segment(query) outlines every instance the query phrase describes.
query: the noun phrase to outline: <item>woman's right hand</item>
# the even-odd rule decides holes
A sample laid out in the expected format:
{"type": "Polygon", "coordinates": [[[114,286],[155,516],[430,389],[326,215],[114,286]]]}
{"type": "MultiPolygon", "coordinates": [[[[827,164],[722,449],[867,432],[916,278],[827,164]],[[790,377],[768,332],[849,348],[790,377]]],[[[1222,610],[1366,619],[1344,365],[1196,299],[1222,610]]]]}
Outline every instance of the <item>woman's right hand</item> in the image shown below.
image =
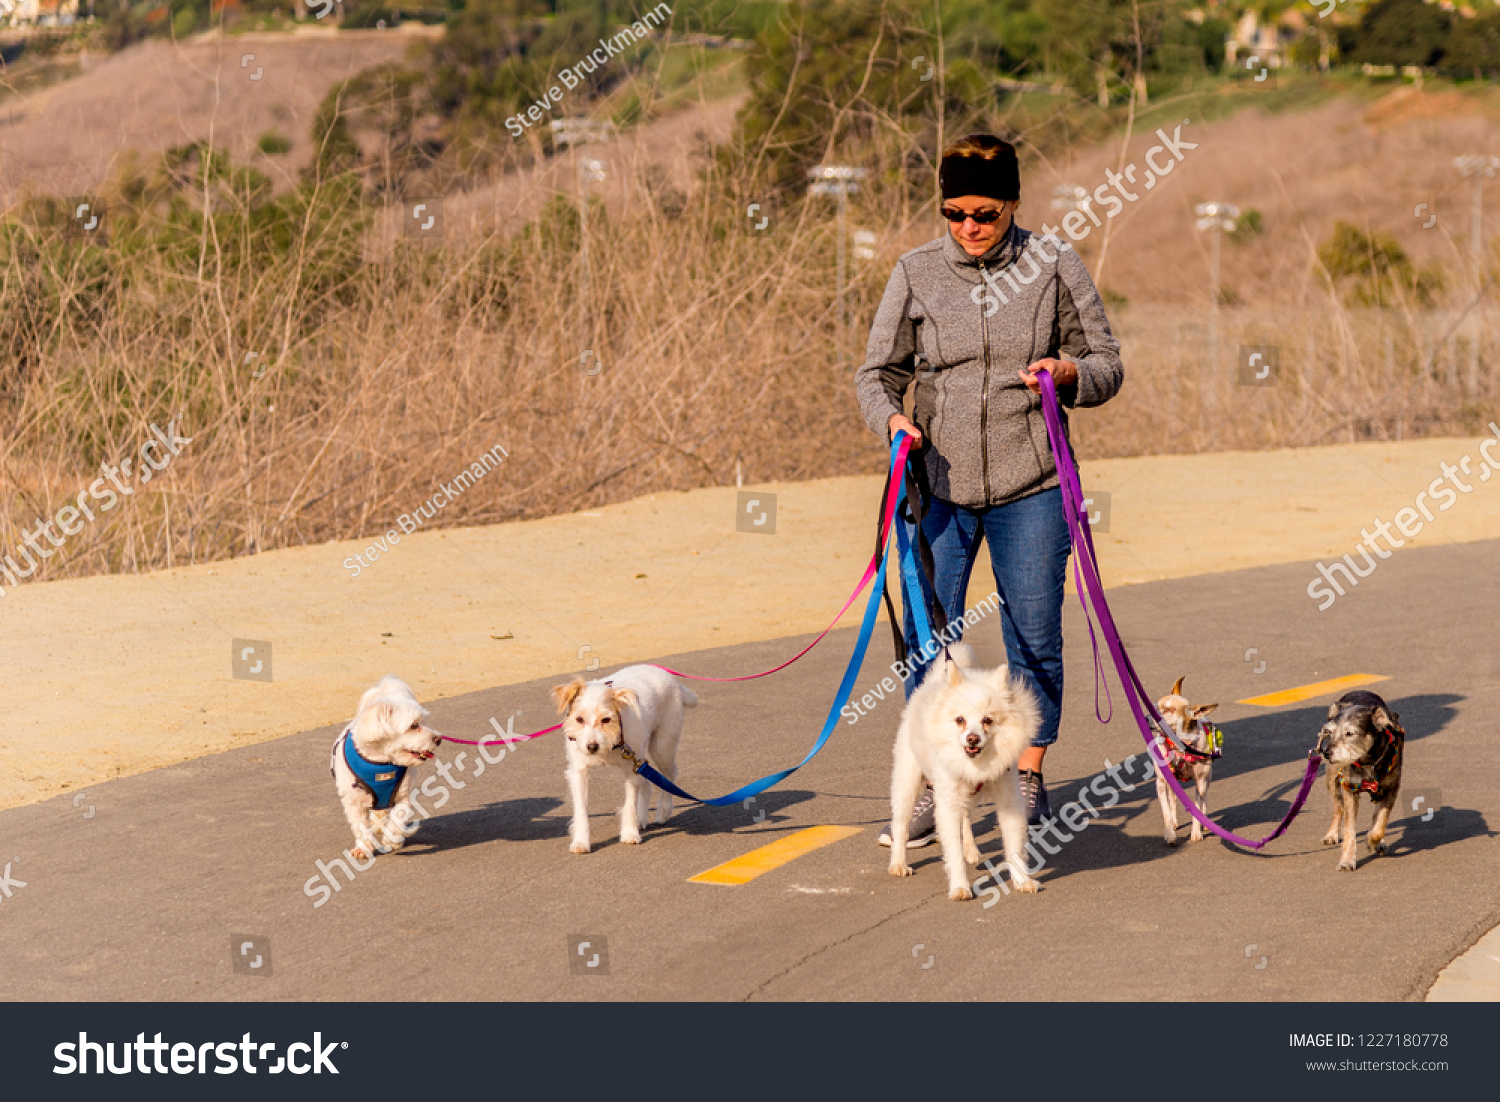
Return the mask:
{"type": "Polygon", "coordinates": [[[913,438],[913,448],[920,448],[923,443],[923,436],[920,430],[907,418],[901,414],[891,415],[888,424],[889,435],[892,440],[898,431],[904,431],[913,438]]]}

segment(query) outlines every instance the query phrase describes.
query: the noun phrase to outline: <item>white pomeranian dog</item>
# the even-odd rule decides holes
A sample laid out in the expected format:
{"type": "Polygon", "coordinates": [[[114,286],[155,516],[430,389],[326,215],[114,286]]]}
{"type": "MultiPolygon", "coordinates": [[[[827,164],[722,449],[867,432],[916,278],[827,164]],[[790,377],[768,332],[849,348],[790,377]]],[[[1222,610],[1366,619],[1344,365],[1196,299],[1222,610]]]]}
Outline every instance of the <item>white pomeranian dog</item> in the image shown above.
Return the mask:
{"type": "Polygon", "coordinates": [[[352,856],[361,861],[382,853],[399,850],[415,827],[408,796],[414,784],[413,769],[433,758],[443,736],[422,723],[428,713],[405,682],[389,674],[361,696],[357,715],[334,746],[331,767],[343,807],[357,844],[352,856]]]}
{"type": "MultiPolygon", "coordinates": [[[[607,679],[585,682],[581,677],[551,690],[559,710],[565,717],[562,725],[568,763],[566,771],[572,805],[570,852],[582,854],[591,850],[588,804],[588,772],[603,763],[626,771],[624,804],[620,809],[620,842],[637,845],[648,816],[648,795],[654,786],[635,772],[635,764],[622,752],[628,750],[638,760],[647,761],[672,783],[677,782],[676,755],[683,725],[684,708],[697,705],[697,697],[662,669],[644,665],[624,668],[607,679]]],[[[657,789],[656,824],[665,824],[673,811],[673,795],[657,789]]]]}
{"type": "Polygon", "coordinates": [[[913,869],[905,863],[909,823],[925,776],[933,784],[936,831],[940,842],[952,901],[973,899],[966,868],[979,862],[981,856],[973,837],[971,814],[975,796],[982,786],[991,785],[997,804],[997,815],[1013,883],[1023,892],[1038,892],[1040,884],[1027,873],[1023,854],[1028,823],[1015,767],[1040,726],[1040,708],[1031,689],[1002,666],[992,670],[975,670],[972,651],[964,644],[952,644],[942,659],[933,663],[907,705],[895,742],[891,799],[892,806],[890,875],[913,876],[913,869]]]}

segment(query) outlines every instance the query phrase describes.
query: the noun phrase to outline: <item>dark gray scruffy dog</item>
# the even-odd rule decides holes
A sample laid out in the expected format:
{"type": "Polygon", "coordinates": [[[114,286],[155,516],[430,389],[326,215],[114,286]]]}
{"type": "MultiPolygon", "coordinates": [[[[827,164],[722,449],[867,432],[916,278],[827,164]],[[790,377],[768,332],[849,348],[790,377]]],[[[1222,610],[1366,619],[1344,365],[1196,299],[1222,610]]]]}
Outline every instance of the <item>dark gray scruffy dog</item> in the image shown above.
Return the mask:
{"type": "Polygon", "coordinates": [[[1357,690],[1346,693],[1329,708],[1328,719],[1321,729],[1317,749],[1328,764],[1326,778],[1333,805],[1333,819],[1323,845],[1339,844],[1341,821],[1343,825],[1342,848],[1338,871],[1356,870],[1356,816],[1360,792],[1368,792],[1377,811],[1366,841],[1373,855],[1384,853],[1383,840],[1391,812],[1397,800],[1401,778],[1405,733],[1383,699],[1374,693],[1357,690]]]}

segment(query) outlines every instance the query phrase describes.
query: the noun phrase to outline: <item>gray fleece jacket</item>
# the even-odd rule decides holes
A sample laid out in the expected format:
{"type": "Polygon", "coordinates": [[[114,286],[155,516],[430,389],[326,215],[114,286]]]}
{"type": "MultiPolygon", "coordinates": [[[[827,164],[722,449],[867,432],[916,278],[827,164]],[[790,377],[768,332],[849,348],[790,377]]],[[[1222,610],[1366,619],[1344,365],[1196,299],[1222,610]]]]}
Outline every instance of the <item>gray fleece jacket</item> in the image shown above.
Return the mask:
{"type": "Polygon", "coordinates": [[[903,255],[893,271],[871,329],[865,362],[855,373],[856,392],[867,426],[888,442],[888,419],[901,412],[908,384],[917,379],[913,420],[925,435],[924,455],[932,493],[943,500],[969,507],[1001,505],[1059,485],[1039,399],[1027,389],[1017,372],[1046,356],[1076,361],[1079,381],[1058,391],[1063,407],[1100,405],[1115,395],[1123,382],[1123,365],[1100,298],[1087,269],[1074,250],[1013,225],[1003,239],[981,258],[969,257],[950,233],[903,255]]]}

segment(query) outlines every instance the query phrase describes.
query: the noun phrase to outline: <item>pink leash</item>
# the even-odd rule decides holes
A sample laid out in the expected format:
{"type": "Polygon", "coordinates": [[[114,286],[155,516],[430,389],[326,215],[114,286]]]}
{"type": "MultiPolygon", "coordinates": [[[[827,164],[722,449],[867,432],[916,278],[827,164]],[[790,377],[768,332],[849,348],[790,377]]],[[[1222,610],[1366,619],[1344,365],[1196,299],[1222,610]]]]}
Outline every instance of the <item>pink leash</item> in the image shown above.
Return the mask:
{"type": "Polygon", "coordinates": [[[441,741],[455,743],[470,746],[491,746],[499,744],[507,748],[519,743],[532,740],[547,734],[561,729],[562,723],[526,735],[487,737],[477,741],[465,740],[443,735],[441,741]]]}
{"type": "MultiPolygon", "coordinates": [[[[767,671],[736,677],[710,677],[690,674],[655,664],[648,664],[676,676],[692,680],[715,682],[740,682],[765,677],[785,669],[806,655],[829,634],[878,572],[883,550],[877,549],[856,588],[828,626],[813,641],[791,658],[767,671]]],[[[908,436],[900,445],[885,494],[885,508],[882,518],[879,548],[884,548],[897,504],[899,484],[904,472],[912,440],[908,436]]],[[[508,745],[531,740],[561,729],[561,723],[524,736],[487,738],[476,742],[443,736],[443,741],[472,746],[502,744],[508,745]]]]}

